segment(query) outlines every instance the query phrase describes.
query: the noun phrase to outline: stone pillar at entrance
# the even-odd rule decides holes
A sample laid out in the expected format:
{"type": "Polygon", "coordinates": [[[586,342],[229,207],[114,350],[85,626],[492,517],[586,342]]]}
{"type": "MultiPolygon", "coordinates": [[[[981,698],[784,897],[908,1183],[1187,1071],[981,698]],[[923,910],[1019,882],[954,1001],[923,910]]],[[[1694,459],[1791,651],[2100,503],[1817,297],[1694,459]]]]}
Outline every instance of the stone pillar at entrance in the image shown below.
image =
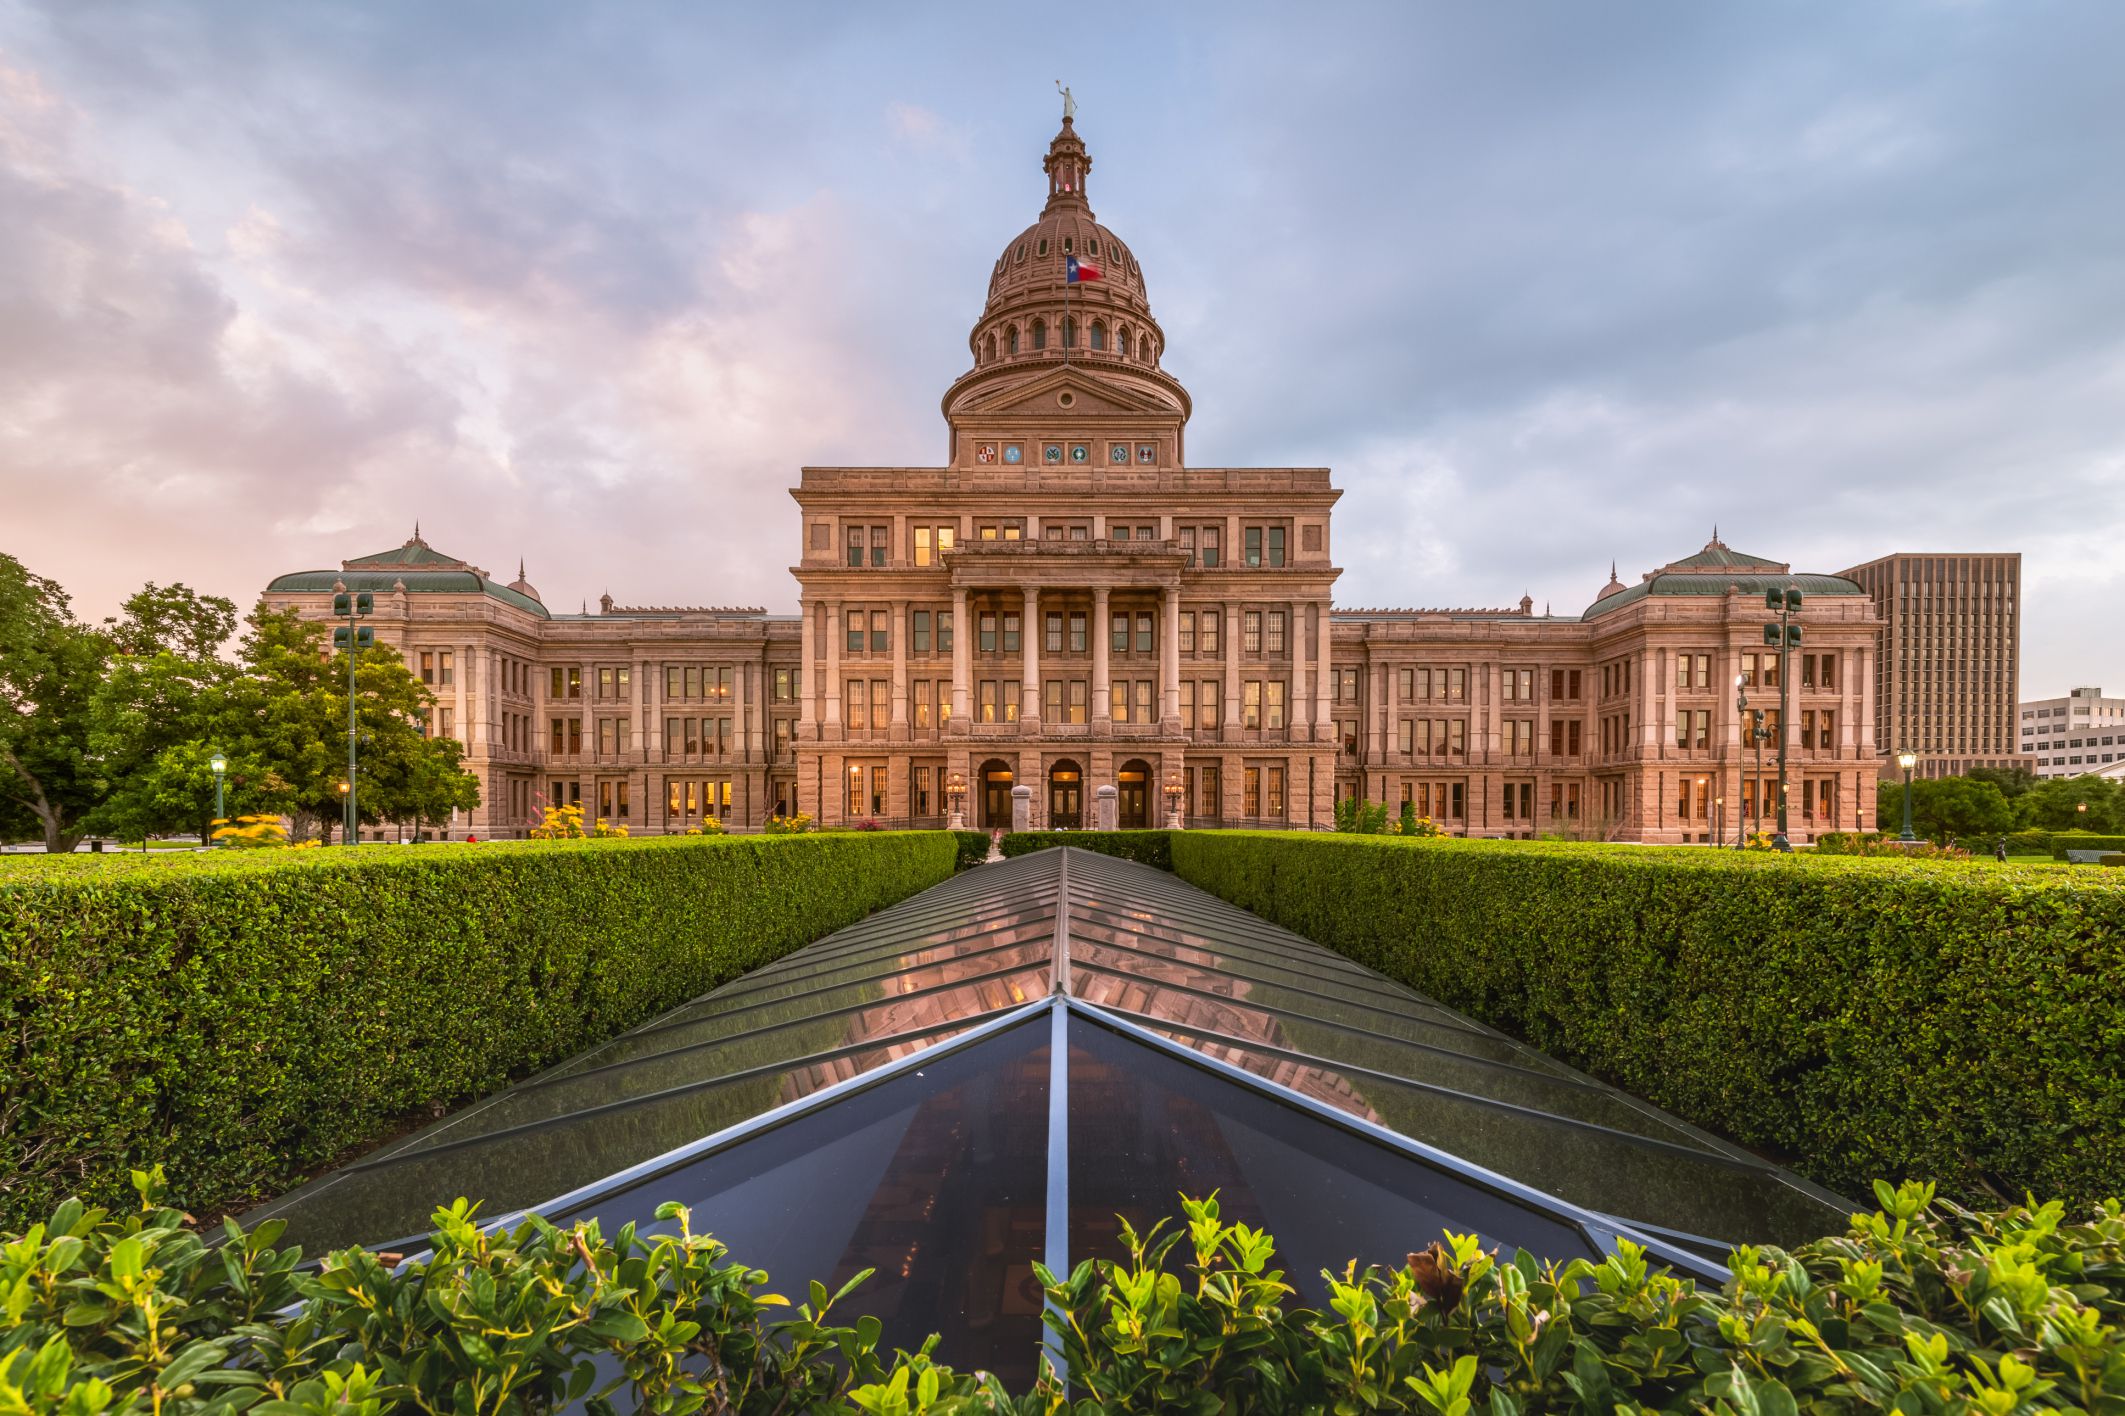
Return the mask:
{"type": "Polygon", "coordinates": [[[953,592],[953,633],[951,698],[951,727],[957,731],[964,731],[970,722],[971,643],[974,629],[969,616],[969,594],[965,588],[955,588],[953,592]]]}
{"type": "Polygon", "coordinates": [[[1091,721],[1096,725],[1095,732],[1102,734],[1111,721],[1110,706],[1110,590],[1104,586],[1095,586],[1093,590],[1092,629],[1093,662],[1091,692],[1091,721]]]}
{"type": "Polygon", "coordinates": [[[1095,794],[1096,806],[1095,817],[1096,829],[1103,831],[1117,830],[1118,818],[1118,789],[1109,782],[1098,787],[1095,794]]]}
{"type": "Polygon", "coordinates": [[[1021,643],[1023,656],[1023,666],[1019,720],[1022,725],[1037,729],[1040,717],[1039,649],[1041,629],[1039,621],[1039,592],[1037,587],[1028,586],[1023,591],[1023,605],[1021,643]]]}
{"type": "Polygon", "coordinates": [[[1031,829],[1031,819],[1033,788],[1020,782],[1012,788],[1012,831],[1023,831],[1031,829]]]}

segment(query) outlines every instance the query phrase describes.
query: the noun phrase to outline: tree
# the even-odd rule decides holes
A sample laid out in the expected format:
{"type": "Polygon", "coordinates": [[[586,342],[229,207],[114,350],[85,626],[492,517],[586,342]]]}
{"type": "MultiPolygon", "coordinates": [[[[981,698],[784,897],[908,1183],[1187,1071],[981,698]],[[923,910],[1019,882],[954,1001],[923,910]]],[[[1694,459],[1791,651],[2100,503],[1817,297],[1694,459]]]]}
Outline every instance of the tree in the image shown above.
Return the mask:
{"type": "Polygon", "coordinates": [[[1914,819],[1918,834],[1935,841],[1969,840],[2000,835],[2014,828],[2014,812],[1997,785],[1964,777],[1944,777],[1914,783],[1914,819]]]}
{"type": "MultiPolygon", "coordinates": [[[[346,778],[347,662],[344,652],[326,654],[326,626],[261,605],[250,614],[223,737],[243,744],[286,787],[288,807],[299,826],[316,825],[328,839],[343,810],[339,785],[346,778]]],[[[477,801],[477,780],[461,770],[461,748],[432,749],[421,730],[433,697],[394,649],[381,644],[360,651],[354,679],[361,765],[356,799],[362,820],[370,822],[429,814],[428,819],[447,818],[451,805],[477,801]]]]}
{"type": "Polygon", "coordinates": [[[2015,802],[2035,785],[2037,780],[2033,772],[2024,767],[1991,768],[1987,767],[1975,767],[1966,774],[1970,779],[1983,782],[1989,782],[1998,787],[2010,802],[2015,802]]]}
{"type": "Polygon", "coordinates": [[[2022,825],[2054,831],[2082,829],[2107,834],[2125,832],[2125,784],[2094,776],[2048,779],[2031,788],[2016,804],[2022,825]]]}
{"type": "Polygon", "coordinates": [[[212,743],[237,668],[221,656],[234,627],[234,604],[220,597],[201,597],[180,584],[162,589],[151,583],[126,601],[121,617],[106,620],[104,633],[114,652],[92,699],[90,744],[110,792],[87,820],[91,828],[127,837],[177,829],[200,830],[212,812],[212,779],[205,765],[218,746],[237,760],[241,745],[212,743]]]}
{"type": "Polygon", "coordinates": [[[104,634],[74,619],[68,597],[57,583],[29,572],[16,558],[0,552],[0,837],[41,835],[48,852],[71,852],[84,836],[83,819],[104,795],[104,780],[91,749],[92,700],[110,650],[104,634]]]}

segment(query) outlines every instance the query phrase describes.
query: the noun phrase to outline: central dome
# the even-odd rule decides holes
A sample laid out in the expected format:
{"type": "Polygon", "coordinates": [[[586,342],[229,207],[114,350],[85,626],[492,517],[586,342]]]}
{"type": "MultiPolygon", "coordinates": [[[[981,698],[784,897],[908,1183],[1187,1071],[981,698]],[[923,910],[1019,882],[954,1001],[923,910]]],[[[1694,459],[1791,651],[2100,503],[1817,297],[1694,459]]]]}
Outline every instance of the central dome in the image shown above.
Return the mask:
{"type": "Polygon", "coordinates": [[[1158,366],[1164,351],[1164,334],[1150,311],[1141,265],[1127,245],[1094,217],[1085,191],[1092,160],[1067,115],[1042,161],[1049,192],[1040,217],[1011,240],[993,265],[984,308],[968,339],[975,366],[955,383],[945,400],[948,412],[972,386],[1038,375],[1049,365],[1068,361],[1129,382],[1158,387],[1162,400],[1185,409],[1187,396],[1158,366]],[[1074,284],[1068,279],[1071,260],[1078,262],[1081,279],[1074,284]]]}

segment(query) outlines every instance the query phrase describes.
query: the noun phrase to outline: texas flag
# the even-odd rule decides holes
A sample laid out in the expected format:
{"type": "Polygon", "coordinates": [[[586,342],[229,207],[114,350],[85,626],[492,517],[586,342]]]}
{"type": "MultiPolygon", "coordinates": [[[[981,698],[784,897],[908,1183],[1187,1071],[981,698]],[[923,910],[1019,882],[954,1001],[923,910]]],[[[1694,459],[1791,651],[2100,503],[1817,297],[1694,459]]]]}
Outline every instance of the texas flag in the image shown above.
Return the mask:
{"type": "Polygon", "coordinates": [[[1066,258],[1066,283],[1076,283],[1102,280],[1102,272],[1096,264],[1069,254],[1066,258]]]}

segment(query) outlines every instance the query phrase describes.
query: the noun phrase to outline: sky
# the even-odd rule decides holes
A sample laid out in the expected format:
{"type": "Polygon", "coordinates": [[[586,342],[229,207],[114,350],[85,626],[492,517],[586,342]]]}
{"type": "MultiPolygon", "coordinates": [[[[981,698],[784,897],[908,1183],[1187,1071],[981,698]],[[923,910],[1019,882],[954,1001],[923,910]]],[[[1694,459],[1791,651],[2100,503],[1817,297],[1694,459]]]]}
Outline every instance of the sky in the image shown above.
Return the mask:
{"type": "Polygon", "coordinates": [[[1333,468],[1341,605],[1585,607],[1616,564],[1625,582],[1720,535],[1732,547],[1827,572],[1900,550],[2024,553],[2024,696],[2092,683],[2125,693],[2125,334],[2125,7],[2107,0],[1713,4],[1690,0],[1131,6],[725,4],[0,0],[0,548],[65,585],[92,619],[149,579],[252,600],[270,577],[396,546],[418,521],[429,544],[511,578],[520,560],[548,603],[794,605],[798,522],[787,492],[802,465],[937,465],[946,447],[938,399],[962,371],[994,258],[1038,213],[1064,79],[1093,158],[1091,204],[1142,261],[1171,371],[1192,391],[1191,463],[1333,468]]]}

